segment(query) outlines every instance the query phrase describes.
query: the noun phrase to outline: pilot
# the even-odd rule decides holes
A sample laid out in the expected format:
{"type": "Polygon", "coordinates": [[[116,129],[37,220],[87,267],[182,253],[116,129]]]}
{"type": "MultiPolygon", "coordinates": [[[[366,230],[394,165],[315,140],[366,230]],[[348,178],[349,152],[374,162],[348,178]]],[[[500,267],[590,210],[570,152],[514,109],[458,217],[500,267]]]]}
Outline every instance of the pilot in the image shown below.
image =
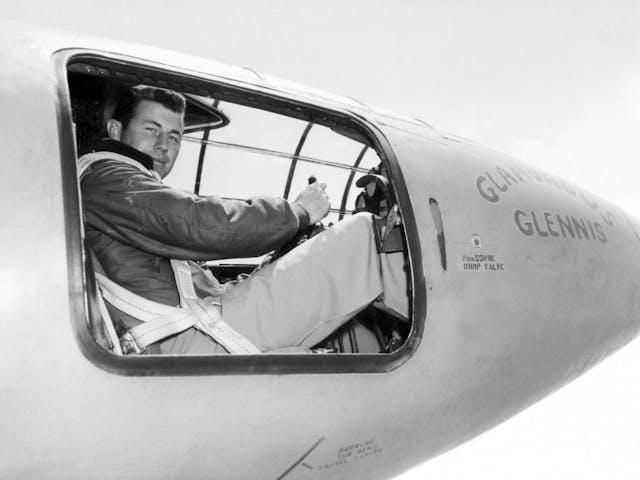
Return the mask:
{"type": "Polygon", "coordinates": [[[194,261],[262,255],[285,244],[299,232],[327,216],[330,206],[323,183],[308,184],[293,202],[273,197],[257,196],[244,201],[224,199],[218,196],[200,196],[165,185],[162,180],[172,169],[180,150],[186,99],[176,91],[141,85],[126,90],[106,125],[108,137],[79,160],[86,243],[100,272],[99,283],[124,353],[190,354],[279,352],[310,349],[378,297],[390,308],[408,317],[407,284],[403,253],[378,254],[370,214],[353,214],[247,277],[223,285],[194,261]]]}

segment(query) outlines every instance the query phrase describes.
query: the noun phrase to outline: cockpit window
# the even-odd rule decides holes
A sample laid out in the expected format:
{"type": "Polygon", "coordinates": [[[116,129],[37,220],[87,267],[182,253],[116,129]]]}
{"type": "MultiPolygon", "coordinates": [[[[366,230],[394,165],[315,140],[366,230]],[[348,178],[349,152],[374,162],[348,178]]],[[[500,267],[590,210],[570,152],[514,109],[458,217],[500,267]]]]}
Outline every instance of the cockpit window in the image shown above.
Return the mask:
{"type": "MultiPolygon", "coordinates": [[[[291,200],[313,179],[327,183],[327,192],[332,201],[331,213],[323,221],[323,228],[327,228],[360,210],[367,209],[386,218],[387,211],[396,201],[392,182],[387,182],[388,191],[374,201],[369,198],[377,191],[375,180],[356,187],[356,180],[368,174],[388,179],[387,159],[373,132],[360,121],[346,114],[260,90],[207,80],[110,56],[67,52],[59,54],[58,63],[66,72],[70,103],[61,101],[61,108],[69,108],[72,124],[66,125],[61,121],[62,148],[72,142],[78,156],[90,150],[93,144],[106,136],[105,123],[113,111],[115,99],[122,88],[141,83],[171,88],[184,94],[188,102],[181,150],[173,171],[163,180],[166,184],[204,196],[215,195],[230,199],[247,200],[256,194],[280,197],[291,200]]],[[[85,276],[86,317],[76,326],[86,355],[109,370],[126,374],[182,374],[229,373],[386,371],[398,365],[410,354],[408,347],[413,321],[394,314],[375,302],[353,316],[343,327],[320,342],[308,353],[297,355],[244,355],[166,356],[160,355],[120,356],[100,345],[100,325],[105,314],[95,281],[95,271],[90,252],[72,252],[86,259],[85,276]],[[370,341],[360,342],[358,332],[363,329],[370,341]]],[[[220,259],[201,263],[222,282],[235,281],[239,275],[249,275],[266,260],[262,257],[220,259]]],[[[401,220],[398,218],[395,239],[385,247],[404,254],[407,264],[409,257],[401,220]]],[[[407,267],[407,283],[411,291],[410,267],[407,267]]],[[[331,303],[331,292],[326,292],[326,301],[331,303]]]]}
{"type": "Polygon", "coordinates": [[[192,189],[201,195],[215,194],[230,198],[245,199],[256,192],[289,199],[313,177],[327,183],[327,193],[336,203],[327,221],[334,222],[351,213],[358,193],[357,188],[346,188],[351,173],[362,175],[379,165],[381,161],[375,150],[357,141],[336,132],[325,126],[246,106],[225,102],[216,102],[220,111],[233,120],[224,128],[218,128],[185,134],[180,158],[171,174],[166,178],[166,182],[175,186],[192,189]],[[346,193],[345,205],[341,208],[341,202],[346,193]],[[198,165],[202,170],[198,177],[198,165]]]}

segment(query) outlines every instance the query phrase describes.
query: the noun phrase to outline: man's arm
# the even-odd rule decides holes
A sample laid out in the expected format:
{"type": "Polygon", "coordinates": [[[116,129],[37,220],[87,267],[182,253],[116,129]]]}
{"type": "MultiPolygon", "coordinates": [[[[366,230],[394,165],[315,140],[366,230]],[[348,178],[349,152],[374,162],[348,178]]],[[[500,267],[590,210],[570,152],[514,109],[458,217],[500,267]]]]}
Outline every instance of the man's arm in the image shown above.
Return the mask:
{"type": "Polygon", "coordinates": [[[200,197],[192,193],[171,188],[132,167],[116,161],[106,160],[93,165],[91,170],[81,182],[85,221],[93,227],[118,240],[154,254],[177,259],[210,259],[260,255],[280,246],[292,238],[299,229],[308,226],[318,215],[316,206],[310,201],[297,201],[292,204],[283,199],[271,197],[255,197],[245,201],[225,200],[217,196],[200,197]]]}

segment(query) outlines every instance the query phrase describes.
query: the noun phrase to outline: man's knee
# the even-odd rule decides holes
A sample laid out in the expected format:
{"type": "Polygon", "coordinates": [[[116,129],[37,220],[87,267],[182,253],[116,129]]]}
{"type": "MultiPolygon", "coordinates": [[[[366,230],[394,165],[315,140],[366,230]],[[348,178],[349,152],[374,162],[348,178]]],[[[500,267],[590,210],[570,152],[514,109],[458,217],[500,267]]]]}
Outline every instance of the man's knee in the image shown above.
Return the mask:
{"type": "Polygon", "coordinates": [[[366,212],[359,212],[349,217],[342,222],[345,223],[345,227],[347,226],[352,229],[360,231],[370,234],[373,233],[373,214],[366,212]]]}

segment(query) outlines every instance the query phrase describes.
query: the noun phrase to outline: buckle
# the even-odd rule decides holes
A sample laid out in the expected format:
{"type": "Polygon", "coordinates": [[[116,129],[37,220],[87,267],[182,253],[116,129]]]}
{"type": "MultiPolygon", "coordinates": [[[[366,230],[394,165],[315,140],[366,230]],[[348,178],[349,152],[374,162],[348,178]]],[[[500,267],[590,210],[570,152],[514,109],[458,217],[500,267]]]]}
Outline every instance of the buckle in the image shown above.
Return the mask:
{"type": "Polygon", "coordinates": [[[126,333],[122,335],[119,339],[121,348],[123,355],[141,355],[145,350],[140,348],[133,337],[130,332],[126,332],[126,333]]]}

